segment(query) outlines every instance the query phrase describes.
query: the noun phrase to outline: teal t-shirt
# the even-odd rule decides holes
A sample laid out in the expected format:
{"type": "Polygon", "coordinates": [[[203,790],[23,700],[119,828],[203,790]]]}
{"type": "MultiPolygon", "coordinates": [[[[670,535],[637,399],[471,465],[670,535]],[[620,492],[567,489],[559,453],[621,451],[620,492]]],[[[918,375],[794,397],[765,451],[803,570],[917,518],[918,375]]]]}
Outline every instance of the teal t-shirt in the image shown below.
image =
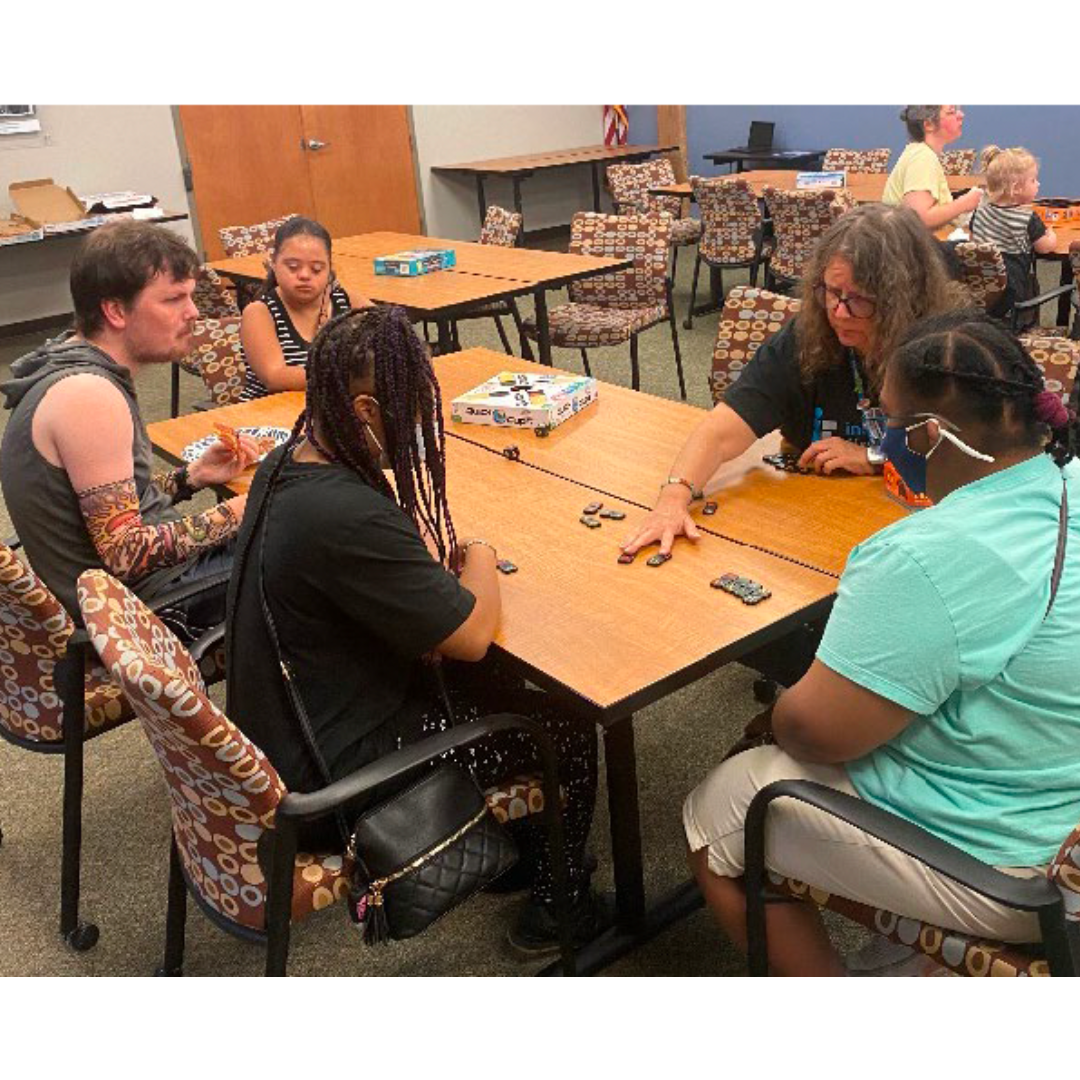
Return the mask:
{"type": "Polygon", "coordinates": [[[1066,466],[1070,514],[1065,564],[1054,606],[1045,621],[1057,540],[1063,474],[1047,455],[1041,455],[958,489],[935,505],[883,530],[852,550],[817,657],[831,670],[917,714],[898,736],[845,767],[861,797],[915,823],[985,862],[1002,867],[1047,864],[1080,818],[1080,463],[1066,466]]]}

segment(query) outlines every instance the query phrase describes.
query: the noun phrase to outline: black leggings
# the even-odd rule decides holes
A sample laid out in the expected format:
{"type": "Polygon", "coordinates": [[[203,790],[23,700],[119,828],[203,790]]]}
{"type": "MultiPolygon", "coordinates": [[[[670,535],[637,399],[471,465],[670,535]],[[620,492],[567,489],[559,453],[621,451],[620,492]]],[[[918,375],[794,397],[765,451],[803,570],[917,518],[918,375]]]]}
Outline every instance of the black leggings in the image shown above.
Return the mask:
{"type": "MultiPolygon", "coordinates": [[[[570,714],[543,692],[527,688],[523,679],[507,672],[504,664],[492,655],[478,663],[443,662],[443,674],[457,726],[491,713],[514,712],[537,722],[551,738],[558,756],[559,779],[564,793],[563,816],[567,868],[572,901],[588,884],[589,875],[585,865],[586,846],[595,804],[597,785],[597,738],[595,724],[570,714]]],[[[454,760],[471,771],[480,788],[485,788],[538,768],[538,756],[534,741],[522,730],[502,731],[467,749],[453,753],[454,760]]],[[[534,860],[536,868],[532,896],[539,903],[551,903],[554,899],[551,861],[541,815],[532,815],[509,823],[524,858],[534,860]]],[[[448,725],[444,709],[433,709],[423,718],[423,735],[446,729],[448,725]]]]}

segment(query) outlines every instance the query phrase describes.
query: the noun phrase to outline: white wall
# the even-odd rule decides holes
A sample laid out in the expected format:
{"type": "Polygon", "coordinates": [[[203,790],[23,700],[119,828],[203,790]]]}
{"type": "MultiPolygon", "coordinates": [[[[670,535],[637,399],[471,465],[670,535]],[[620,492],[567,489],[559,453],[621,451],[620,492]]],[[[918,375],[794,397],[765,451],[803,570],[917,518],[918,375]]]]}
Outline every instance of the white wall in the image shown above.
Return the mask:
{"type": "MultiPolygon", "coordinates": [[[[0,216],[8,216],[13,209],[7,192],[10,182],[49,177],[79,194],[130,189],[154,194],[165,209],[185,211],[189,209],[170,106],[44,106],[37,107],[43,131],[40,135],[0,137],[0,216]]],[[[78,238],[67,238],[39,243],[0,247],[0,326],[66,313],[72,310],[67,281],[70,263],[78,238]]],[[[190,221],[181,221],[169,226],[190,241],[194,240],[190,221]]]]}
{"type": "MultiPolygon", "coordinates": [[[[602,144],[602,105],[563,106],[462,106],[416,105],[412,110],[418,167],[427,234],[450,239],[475,239],[480,228],[475,179],[470,176],[432,174],[431,166],[602,144]]],[[[535,175],[522,182],[522,199],[526,231],[568,223],[574,211],[593,208],[591,173],[587,166],[575,166],[535,175]]],[[[508,181],[489,179],[484,182],[488,203],[513,208],[512,184],[508,181]]]]}

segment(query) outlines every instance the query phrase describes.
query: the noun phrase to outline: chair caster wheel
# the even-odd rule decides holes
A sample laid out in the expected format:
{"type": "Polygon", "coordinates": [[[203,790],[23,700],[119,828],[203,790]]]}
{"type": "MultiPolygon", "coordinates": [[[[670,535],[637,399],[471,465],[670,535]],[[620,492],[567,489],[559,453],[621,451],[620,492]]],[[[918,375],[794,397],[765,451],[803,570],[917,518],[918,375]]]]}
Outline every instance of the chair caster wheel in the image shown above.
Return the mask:
{"type": "Polygon", "coordinates": [[[183,974],[182,967],[168,968],[163,965],[155,969],[154,974],[155,977],[181,977],[183,974]]]}
{"type": "Polygon", "coordinates": [[[99,930],[97,926],[91,923],[80,923],[66,935],[65,940],[68,946],[75,952],[85,952],[91,949],[97,944],[99,937],[99,930]]]}
{"type": "Polygon", "coordinates": [[[753,693],[754,697],[758,702],[766,705],[774,703],[778,695],[779,686],[772,680],[763,678],[755,680],[753,687],[753,693]]]}

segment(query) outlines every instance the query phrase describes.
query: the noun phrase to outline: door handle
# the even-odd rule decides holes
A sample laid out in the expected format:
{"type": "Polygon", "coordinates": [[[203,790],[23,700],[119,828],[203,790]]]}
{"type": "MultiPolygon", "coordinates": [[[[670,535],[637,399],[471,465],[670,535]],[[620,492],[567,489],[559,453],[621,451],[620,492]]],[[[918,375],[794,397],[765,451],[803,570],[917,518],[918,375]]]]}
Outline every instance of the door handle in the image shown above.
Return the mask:
{"type": "Polygon", "coordinates": [[[321,150],[329,146],[329,142],[321,141],[317,139],[307,139],[301,138],[301,147],[308,150],[315,151],[321,150]]]}

